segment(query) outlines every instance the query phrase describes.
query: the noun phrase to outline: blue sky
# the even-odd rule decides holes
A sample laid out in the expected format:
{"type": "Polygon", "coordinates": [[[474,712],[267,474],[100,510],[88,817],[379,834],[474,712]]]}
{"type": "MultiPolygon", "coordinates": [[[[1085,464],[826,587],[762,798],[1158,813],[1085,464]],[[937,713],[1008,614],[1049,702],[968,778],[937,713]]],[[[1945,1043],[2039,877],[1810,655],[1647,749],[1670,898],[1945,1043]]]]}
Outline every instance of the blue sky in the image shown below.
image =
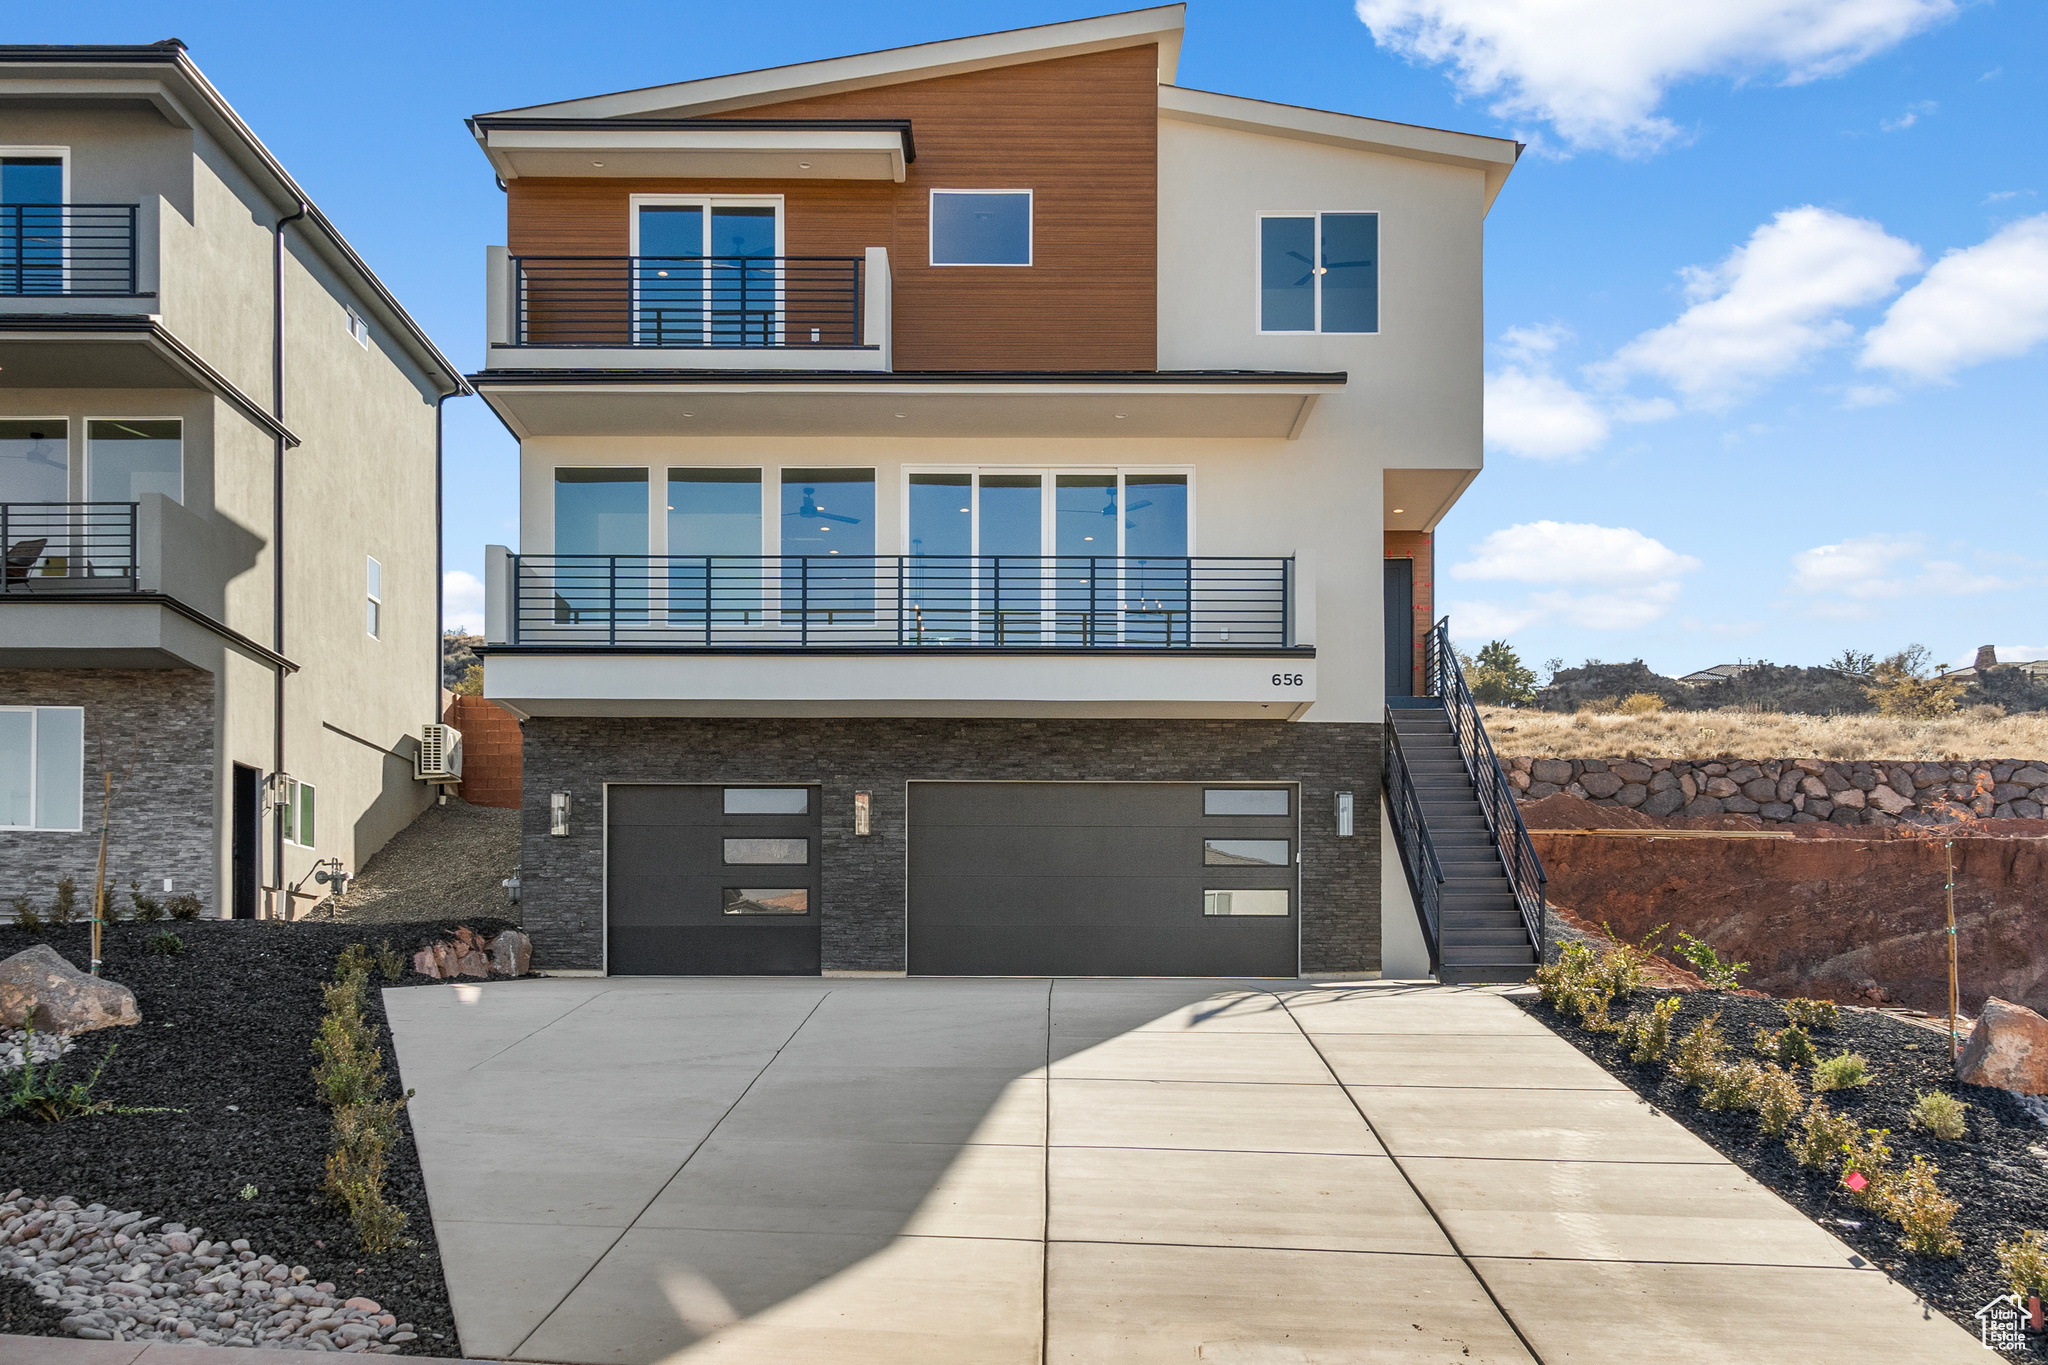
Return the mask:
{"type": "MultiPolygon", "coordinates": [[[[1488,220],[1489,468],[1439,530],[1439,599],[1465,642],[1505,634],[1529,661],[1642,658],[1666,673],[1739,659],[1818,663],[1846,647],[1885,652],[1915,640],[1958,662],[1985,642],[2047,658],[2048,468],[2039,411],[2048,383],[2048,169],[2034,144],[2048,105],[2048,6],[2001,0],[1717,0],[1713,6],[1628,0],[1360,0],[1359,5],[1196,0],[1179,73],[1183,85],[1411,122],[1520,137],[1532,145],[1488,220]]],[[[412,5],[103,4],[86,2],[9,15],[8,42],[142,42],[175,35],[450,355],[467,368],[482,360],[482,247],[502,239],[502,198],[460,120],[472,112],[1103,13],[1109,6],[993,3],[502,4],[488,12],[412,5]]],[[[473,582],[486,541],[515,541],[514,444],[478,401],[450,404],[448,566],[473,582]]],[[[450,594],[469,621],[466,581],[450,594]]]]}

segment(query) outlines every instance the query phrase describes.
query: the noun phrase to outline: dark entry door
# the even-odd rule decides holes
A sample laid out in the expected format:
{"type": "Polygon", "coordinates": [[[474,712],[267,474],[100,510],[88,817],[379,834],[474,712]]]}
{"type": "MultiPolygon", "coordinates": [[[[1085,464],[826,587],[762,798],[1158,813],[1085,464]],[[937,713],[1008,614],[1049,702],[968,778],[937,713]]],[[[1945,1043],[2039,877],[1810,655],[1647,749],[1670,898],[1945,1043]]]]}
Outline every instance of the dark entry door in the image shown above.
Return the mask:
{"type": "Polygon", "coordinates": [[[1414,636],[1413,561],[1405,558],[1384,560],[1384,608],[1386,693],[1387,697],[1407,697],[1414,694],[1414,636]]]}
{"type": "Polygon", "coordinates": [[[261,774],[255,768],[234,764],[232,771],[231,852],[232,856],[232,918],[251,919],[256,918],[260,894],[261,862],[260,845],[262,810],[261,774]]]}
{"type": "Polygon", "coordinates": [[[820,825],[818,790],[808,787],[647,785],[609,787],[607,811],[607,970],[619,975],[816,974],[820,971],[820,825]]]}
{"type": "Polygon", "coordinates": [[[1295,976],[1298,968],[1298,797],[1292,786],[1238,787],[1156,783],[928,783],[910,786],[909,971],[914,974],[1027,975],[1295,976]]]}

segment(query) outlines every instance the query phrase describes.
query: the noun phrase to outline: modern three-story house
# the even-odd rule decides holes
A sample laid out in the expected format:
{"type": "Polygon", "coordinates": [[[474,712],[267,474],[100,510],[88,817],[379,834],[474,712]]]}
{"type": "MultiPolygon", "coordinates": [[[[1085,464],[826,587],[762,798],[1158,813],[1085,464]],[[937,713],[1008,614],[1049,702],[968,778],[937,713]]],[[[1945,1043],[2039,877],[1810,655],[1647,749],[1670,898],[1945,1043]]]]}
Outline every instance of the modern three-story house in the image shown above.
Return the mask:
{"type": "Polygon", "coordinates": [[[1382,758],[1387,696],[1415,691],[1430,614],[1429,533],[1481,468],[1482,225],[1520,150],[1511,142],[1186,89],[1174,84],[1184,8],[1169,7],[478,115],[470,128],[507,194],[507,244],[488,249],[489,363],[469,379],[521,442],[520,547],[489,547],[485,693],[524,718],[523,910],[542,968],[619,973],[1366,975],[1429,967],[1399,865],[1383,867],[1382,758]]]}
{"type": "Polygon", "coordinates": [[[59,877],[73,879],[80,914],[88,908],[109,791],[108,878],[124,911],[131,886],[149,896],[196,895],[208,915],[292,917],[327,893],[313,869],[352,870],[422,809],[431,791],[414,779],[413,736],[439,716],[437,440],[440,400],[466,388],[456,371],[174,41],[145,46],[0,47],[0,599],[0,904],[20,895],[47,911],[59,877]]]}

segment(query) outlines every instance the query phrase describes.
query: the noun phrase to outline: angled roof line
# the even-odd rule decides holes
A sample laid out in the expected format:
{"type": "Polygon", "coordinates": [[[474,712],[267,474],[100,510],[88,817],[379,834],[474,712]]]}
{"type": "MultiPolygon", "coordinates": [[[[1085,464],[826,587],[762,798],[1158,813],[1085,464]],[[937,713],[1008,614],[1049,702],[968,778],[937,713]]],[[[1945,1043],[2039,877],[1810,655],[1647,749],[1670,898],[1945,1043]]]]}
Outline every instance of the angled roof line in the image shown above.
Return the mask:
{"type": "Polygon", "coordinates": [[[876,87],[1155,42],[1160,46],[1159,80],[1169,84],[1175,77],[1186,6],[1179,3],[1075,20],[710,77],[503,110],[480,116],[632,117],[660,113],[712,113],[848,90],[876,87]]]}
{"type": "Polygon", "coordinates": [[[170,39],[147,45],[0,45],[0,66],[30,66],[42,64],[160,66],[176,72],[199,102],[198,113],[211,116],[231,153],[237,152],[272,183],[273,201],[282,213],[304,205],[310,240],[332,266],[361,287],[374,311],[380,311],[417,363],[452,394],[468,392],[462,373],[441,351],[267,147],[192,61],[182,40],[170,39]]]}

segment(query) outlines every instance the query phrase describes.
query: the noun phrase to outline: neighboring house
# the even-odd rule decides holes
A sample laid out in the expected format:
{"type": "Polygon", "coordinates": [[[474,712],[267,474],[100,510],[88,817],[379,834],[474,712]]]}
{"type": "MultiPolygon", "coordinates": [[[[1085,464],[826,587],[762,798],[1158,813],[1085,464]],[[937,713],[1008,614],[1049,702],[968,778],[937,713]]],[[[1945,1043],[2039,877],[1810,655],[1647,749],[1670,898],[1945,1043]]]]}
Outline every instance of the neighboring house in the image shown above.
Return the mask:
{"type": "Polygon", "coordinates": [[[1697,686],[1732,680],[1750,671],[1756,665],[1740,664],[1723,664],[1714,666],[1681,676],[1675,680],[1683,684],[1697,686]]]}
{"type": "Polygon", "coordinates": [[[326,893],[310,876],[318,860],[353,870],[422,808],[431,791],[412,779],[413,735],[438,717],[438,404],[464,381],[174,41],[149,46],[0,48],[0,536],[7,562],[0,594],[0,901],[21,894],[47,906],[55,879],[72,876],[86,905],[95,872],[106,775],[118,789],[108,836],[109,881],[156,895],[196,894],[208,916],[290,916],[326,893]]]}
{"type": "MultiPolygon", "coordinates": [[[[1383,953],[1381,772],[1387,695],[1417,691],[1430,621],[1430,532],[1481,468],[1482,225],[1519,152],[1516,143],[1175,87],[1183,8],[1175,6],[479,115],[470,126],[507,194],[507,246],[489,249],[489,364],[470,380],[521,442],[521,546],[489,548],[485,694],[524,717],[523,913],[543,968],[623,973],[1366,974],[1418,966],[1383,953]]],[[[1386,928],[1405,943],[1418,934],[1395,868],[1386,928]]]]}

